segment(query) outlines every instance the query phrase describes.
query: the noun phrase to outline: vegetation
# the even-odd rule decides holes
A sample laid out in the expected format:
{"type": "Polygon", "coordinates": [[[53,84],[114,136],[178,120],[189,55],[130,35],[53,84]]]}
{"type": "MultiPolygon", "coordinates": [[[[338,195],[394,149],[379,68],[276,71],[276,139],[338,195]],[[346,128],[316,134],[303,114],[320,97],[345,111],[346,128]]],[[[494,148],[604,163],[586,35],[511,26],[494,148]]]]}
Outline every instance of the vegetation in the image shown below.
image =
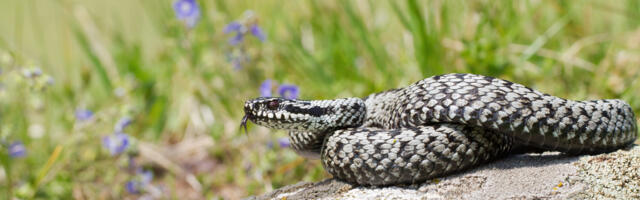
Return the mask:
{"type": "Polygon", "coordinates": [[[263,95],[279,95],[309,99],[324,99],[359,96],[409,84],[435,74],[458,72],[483,74],[515,81],[554,95],[574,99],[619,98],[629,102],[638,114],[640,109],[640,1],[443,1],[246,1],[201,0],[153,1],[0,0],[0,189],[1,199],[111,199],[156,198],[185,199],[236,198],[258,194],[301,181],[316,181],[329,177],[318,161],[301,158],[288,148],[285,132],[250,126],[247,135],[239,127],[244,100],[263,95]]]}

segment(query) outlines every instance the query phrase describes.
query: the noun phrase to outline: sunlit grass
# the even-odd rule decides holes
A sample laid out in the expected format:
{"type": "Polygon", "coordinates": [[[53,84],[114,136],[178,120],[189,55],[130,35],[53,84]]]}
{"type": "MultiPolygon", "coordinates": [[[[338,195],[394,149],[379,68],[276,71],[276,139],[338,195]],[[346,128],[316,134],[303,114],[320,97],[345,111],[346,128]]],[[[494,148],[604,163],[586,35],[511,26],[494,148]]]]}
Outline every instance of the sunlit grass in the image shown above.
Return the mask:
{"type": "Polygon", "coordinates": [[[199,21],[191,28],[175,17],[172,1],[81,1],[65,0],[43,1],[30,0],[12,1],[0,1],[0,137],[3,146],[0,155],[4,173],[0,173],[0,193],[24,198],[63,199],[73,198],[84,199],[133,197],[144,195],[178,198],[239,197],[261,193],[301,181],[316,181],[330,176],[322,170],[320,162],[301,158],[289,149],[278,147],[278,139],[286,136],[285,132],[250,126],[246,136],[239,127],[243,101],[260,95],[259,85],[266,79],[299,87],[301,99],[314,99],[359,96],[406,85],[435,74],[455,72],[477,73],[512,80],[558,96],[574,99],[620,98],[630,103],[636,113],[640,110],[640,67],[640,4],[636,1],[457,1],[227,1],[217,0],[197,1],[200,13],[199,21]],[[121,131],[131,136],[129,149],[113,156],[103,145],[103,138],[115,133],[114,127],[122,117],[131,117],[132,123],[121,131]],[[258,25],[265,34],[264,41],[248,32],[240,43],[233,45],[228,42],[238,33],[225,33],[224,28],[234,20],[247,26],[258,25]],[[152,186],[137,194],[127,193],[126,183],[142,177],[137,169],[153,171],[152,186]],[[11,158],[5,148],[11,141],[22,141],[28,153],[24,158],[11,158]],[[87,109],[95,113],[89,120],[77,120],[75,114],[78,109],[87,109]],[[24,75],[25,71],[40,69],[43,74],[31,78],[24,75]]]}

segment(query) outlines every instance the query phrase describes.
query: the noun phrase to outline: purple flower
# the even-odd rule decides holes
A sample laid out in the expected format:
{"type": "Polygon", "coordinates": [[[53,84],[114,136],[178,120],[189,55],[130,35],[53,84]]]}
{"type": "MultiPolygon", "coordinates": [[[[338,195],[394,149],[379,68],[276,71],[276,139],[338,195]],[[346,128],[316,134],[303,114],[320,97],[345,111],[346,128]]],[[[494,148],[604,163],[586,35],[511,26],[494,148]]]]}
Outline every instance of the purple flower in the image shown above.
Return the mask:
{"type": "Polygon", "coordinates": [[[278,93],[283,97],[289,99],[295,99],[298,97],[299,93],[299,89],[297,86],[289,84],[282,84],[278,89],[278,93]]]}
{"type": "Polygon", "coordinates": [[[130,180],[126,182],[125,187],[126,191],[132,194],[139,194],[140,192],[138,184],[138,182],[133,180],[130,180]]]}
{"type": "Polygon", "coordinates": [[[152,171],[145,170],[147,171],[139,171],[139,175],[141,176],[142,182],[149,183],[150,183],[153,178],[153,174],[152,171]]]}
{"type": "Polygon", "coordinates": [[[232,58],[232,62],[231,60],[233,66],[235,70],[238,70],[242,68],[243,61],[242,59],[234,58],[233,60],[232,58]]]}
{"type": "Polygon", "coordinates": [[[8,148],[9,156],[15,158],[22,157],[26,156],[27,150],[26,152],[26,148],[24,145],[21,141],[16,141],[12,143],[11,143],[8,148]]]}
{"type": "Polygon", "coordinates": [[[244,32],[241,30],[245,27],[243,25],[235,21],[234,21],[230,23],[224,28],[223,32],[226,34],[233,32],[244,32]]]}
{"type": "Polygon", "coordinates": [[[77,109],[75,112],[75,116],[78,121],[83,121],[91,119],[93,115],[93,112],[91,110],[83,109],[77,109]]]}
{"type": "Polygon", "coordinates": [[[242,42],[244,38],[244,34],[236,34],[235,36],[229,39],[229,44],[234,45],[234,46],[242,42]]]}
{"type": "MultiPolygon", "coordinates": [[[[287,148],[291,147],[291,141],[286,137],[281,137],[283,138],[278,138],[278,146],[280,146],[280,148],[287,148]]],[[[269,149],[273,148],[273,141],[269,141],[269,143],[267,143],[267,147],[271,148],[269,149]]]]}
{"type": "Polygon", "coordinates": [[[141,191],[152,181],[153,177],[153,172],[149,171],[138,170],[138,171],[135,178],[134,176],[134,179],[127,181],[125,185],[125,188],[129,193],[134,194],[140,194],[141,191]]]}
{"type": "MultiPolygon", "coordinates": [[[[281,84],[278,88],[278,93],[281,97],[289,99],[294,99],[298,98],[299,94],[299,89],[297,86],[290,84],[281,84]]],[[[273,81],[269,79],[266,79],[261,85],[259,89],[262,97],[271,97],[272,95],[273,81]]]]}
{"type": "Polygon", "coordinates": [[[236,35],[229,39],[229,44],[233,45],[234,46],[239,44],[244,40],[244,36],[246,32],[246,27],[242,24],[238,22],[234,21],[230,22],[227,26],[226,25],[223,31],[225,34],[229,34],[234,32],[237,34],[236,35]]]}
{"type": "Polygon", "coordinates": [[[264,33],[260,27],[256,24],[252,24],[254,25],[251,25],[250,30],[251,34],[252,34],[261,41],[264,42],[266,39],[266,37],[264,33]]]}
{"type": "MultiPolygon", "coordinates": [[[[289,138],[285,137],[281,137],[283,138],[278,138],[277,141],[279,148],[289,148],[291,145],[289,138]]],[[[272,148],[274,147],[274,143],[273,141],[269,141],[267,144],[268,148],[272,148]]]]}
{"type": "Polygon", "coordinates": [[[43,74],[41,69],[37,67],[35,68],[30,72],[32,72],[32,76],[36,77],[41,75],[43,74]]]}
{"type": "Polygon", "coordinates": [[[285,137],[281,138],[278,138],[278,142],[281,148],[289,148],[291,144],[289,138],[285,137]]]}
{"type": "Polygon", "coordinates": [[[115,134],[103,137],[102,143],[104,148],[105,148],[109,151],[112,156],[122,153],[126,150],[129,145],[129,139],[130,139],[128,135],[124,133],[115,133],[115,134]]]}
{"type": "Polygon", "coordinates": [[[114,127],[114,132],[117,133],[122,133],[124,129],[132,123],[132,119],[129,117],[123,117],[118,121],[114,127]]]}
{"type": "Polygon", "coordinates": [[[271,93],[273,81],[269,79],[267,79],[261,84],[260,89],[260,93],[262,97],[268,97],[272,96],[272,91],[271,93]]]}
{"type": "Polygon", "coordinates": [[[195,0],[178,0],[174,2],[173,7],[176,14],[176,17],[180,20],[184,21],[186,25],[190,28],[194,27],[198,20],[199,20],[200,14],[199,8],[195,0]]]}
{"type": "Polygon", "coordinates": [[[248,32],[252,35],[258,39],[263,42],[266,40],[266,36],[261,28],[256,24],[255,23],[250,25],[248,30],[246,26],[246,25],[240,23],[236,21],[234,21],[230,23],[223,29],[224,34],[229,34],[234,32],[237,34],[236,35],[229,39],[229,43],[234,46],[239,44],[244,41],[245,36],[248,32]]]}
{"type": "Polygon", "coordinates": [[[55,83],[55,79],[53,77],[49,76],[47,76],[46,83],[48,85],[53,85],[55,83]]]}
{"type": "Polygon", "coordinates": [[[33,74],[31,70],[27,69],[23,69],[22,71],[22,75],[26,78],[32,78],[33,76],[33,74]]]}

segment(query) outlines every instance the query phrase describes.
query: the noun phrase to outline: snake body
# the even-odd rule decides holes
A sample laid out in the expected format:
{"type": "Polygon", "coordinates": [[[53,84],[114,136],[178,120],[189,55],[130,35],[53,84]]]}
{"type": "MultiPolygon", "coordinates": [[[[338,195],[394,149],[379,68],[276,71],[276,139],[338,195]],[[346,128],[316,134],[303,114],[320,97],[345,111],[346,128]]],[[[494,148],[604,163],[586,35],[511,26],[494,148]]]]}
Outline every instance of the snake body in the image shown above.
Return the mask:
{"type": "Polygon", "coordinates": [[[348,98],[329,100],[294,100],[270,97],[261,97],[245,102],[245,127],[247,119],[257,124],[272,128],[289,130],[292,146],[301,155],[320,158],[325,169],[336,178],[349,182],[364,185],[389,185],[420,182],[455,172],[498,158],[511,152],[516,148],[550,150],[575,154],[607,152],[627,146],[635,141],[637,134],[636,119],[630,106],[622,100],[613,99],[609,100],[574,101],[552,96],[509,81],[491,77],[471,74],[447,74],[428,78],[406,87],[373,94],[363,98],[348,98]]]}

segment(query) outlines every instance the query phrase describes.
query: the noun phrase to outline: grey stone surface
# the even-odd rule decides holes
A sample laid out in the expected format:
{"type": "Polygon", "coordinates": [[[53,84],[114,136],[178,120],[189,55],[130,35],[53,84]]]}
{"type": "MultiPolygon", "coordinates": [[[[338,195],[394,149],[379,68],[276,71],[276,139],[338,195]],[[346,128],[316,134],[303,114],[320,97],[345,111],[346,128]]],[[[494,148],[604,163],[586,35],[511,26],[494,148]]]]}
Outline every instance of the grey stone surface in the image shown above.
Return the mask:
{"type": "Polygon", "coordinates": [[[314,183],[300,183],[284,187],[258,197],[250,197],[250,199],[366,199],[586,199],[640,199],[640,146],[636,146],[606,154],[574,156],[551,152],[513,155],[460,173],[418,184],[386,187],[365,187],[354,185],[333,179],[329,179],[314,183]]]}

